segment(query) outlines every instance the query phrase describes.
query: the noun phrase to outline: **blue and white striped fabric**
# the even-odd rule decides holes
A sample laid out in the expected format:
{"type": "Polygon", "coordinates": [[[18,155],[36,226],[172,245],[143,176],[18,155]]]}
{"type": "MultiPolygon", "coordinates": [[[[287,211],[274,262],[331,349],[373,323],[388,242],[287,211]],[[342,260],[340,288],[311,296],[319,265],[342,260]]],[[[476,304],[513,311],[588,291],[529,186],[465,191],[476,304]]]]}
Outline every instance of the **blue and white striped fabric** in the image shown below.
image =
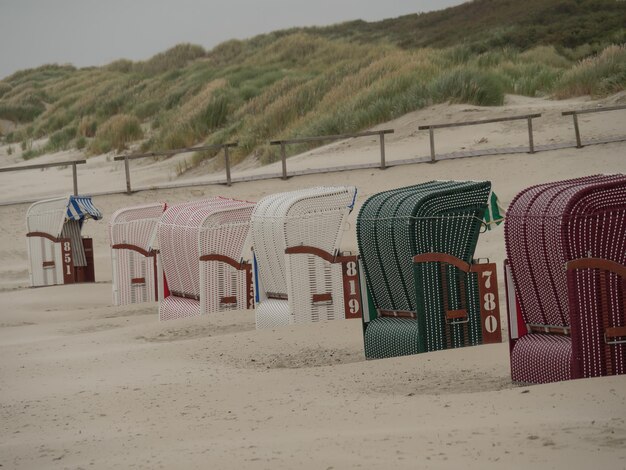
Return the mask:
{"type": "Polygon", "coordinates": [[[67,205],[66,214],[66,219],[69,220],[81,221],[88,217],[98,220],[102,218],[102,214],[93,204],[90,196],[74,196],[70,195],[67,205]]]}

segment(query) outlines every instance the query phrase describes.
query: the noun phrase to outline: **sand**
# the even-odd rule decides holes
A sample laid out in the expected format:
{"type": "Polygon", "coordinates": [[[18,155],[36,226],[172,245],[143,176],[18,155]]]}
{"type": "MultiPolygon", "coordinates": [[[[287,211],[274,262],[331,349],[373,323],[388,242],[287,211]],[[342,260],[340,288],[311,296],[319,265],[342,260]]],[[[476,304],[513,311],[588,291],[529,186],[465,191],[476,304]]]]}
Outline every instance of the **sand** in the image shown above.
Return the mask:
{"type": "MultiPolygon", "coordinates": [[[[158,322],[156,303],[124,307],[111,307],[111,271],[105,221],[87,223],[83,233],[94,237],[97,283],[29,289],[24,219],[28,204],[0,206],[0,466],[4,468],[300,468],[304,469],[397,468],[626,468],[626,375],[522,387],[511,384],[507,343],[373,361],[364,360],[361,324],[357,319],[256,331],[253,311],[240,311],[170,322],[158,322]]],[[[274,192],[322,184],[355,184],[360,190],[341,248],[356,251],[354,224],[360,205],[371,193],[434,179],[489,179],[505,207],[516,193],[530,184],[595,173],[626,172],[625,142],[608,144],[530,154],[496,155],[398,167],[382,171],[374,169],[235,184],[96,196],[95,203],[109,217],[117,208],[157,200],[179,202],[217,194],[253,200],[274,192]]],[[[563,102],[509,96],[506,105],[495,109],[442,104],[379,126],[398,129],[388,140],[388,157],[400,159],[429,154],[427,139],[415,130],[421,123],[474,119],[538,111],[546,113],[545,122],[536,124],[537,142],[573,140],[572,123],[559,116],[561,110],[596,104],[588,99],[563,102]]],[[[55,170],[15,173],[0,186],[0,202],[61,193],[71,187],[71,172],[55,170]]],[[[441,152],[484,145],[523,146],[526,128],[512,124],[498,127],[472,128],[441,133],[441,152]]],[[[303,168],[328,162],[360,162],[378,158],[378,142],[371,138],[337,143],[289,160],[290,166],[303,168]]],[[[80,184],[96,192],[124,186],[105,155],[89,161],[80,184]]],[[[626,135],[621,112],[590,115],[580,124],[587,136],[626,135]]],[[[503,229],[481,234],[476,254],[501,264],[504,258],[503,229]]],[[[166,180],[169,162],[138,163],[137,182],[152,184],[166,180]]],[[[241,173],[269,171],[249,161],[240,167],[241,173]]],[[[68,155],[58,154],[41,158],[57,162],[68,155]]],[[[500,273],[501,306],[504,326],[503,280],[500,273]]],[[[171,181],[200,178],[201,174],[189,174],[171,181]]],[[[623,101],[623,95],[602,102],[623,101]]]]}

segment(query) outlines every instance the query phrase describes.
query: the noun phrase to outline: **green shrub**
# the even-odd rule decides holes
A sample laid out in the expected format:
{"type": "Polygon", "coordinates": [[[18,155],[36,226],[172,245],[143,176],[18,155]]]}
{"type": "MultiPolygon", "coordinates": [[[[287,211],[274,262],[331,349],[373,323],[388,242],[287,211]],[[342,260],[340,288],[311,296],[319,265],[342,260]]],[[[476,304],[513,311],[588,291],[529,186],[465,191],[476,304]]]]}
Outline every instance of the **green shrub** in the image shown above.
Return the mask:
{"type": "Polygon", "coordinates": [[[39,105],[30,105],[28,104],[22,105],[0,104],[0,119],[5,119],[14,122],[21,123],[32,122],[41,114],[46,110],[43,104],[39,105]]]}
{"type": "Polygon", "coordinates": [[[115,72],[128,73],[132,71],[134,65],[132,61],[125,59],[119,59],[105,66],[107,70],[115,72]]]}
{"type": "Polygon", "coordinates": [[[12,88],[10,84],[0,81],[0,99],[6,94],[10,91],[12,90],[12,88]]]}
{"type": "Polygon", "coordinates": [[[83,117],[80,121],[78,125],[78,129],[77,131],[80,136],[92,138],[96,135],[97,127],[97,122],[95,118],[91,117],[83,117]]]}
{"type": "Polygon", "coordinates": [[[36,157],[43,155],[46,151],[42,148],[38,149],[30,149],[22,153],[22,156],[23,160],[29,160],[36,157]]]}
{"type": "Polygon", "coordinates": [[[449,101],[455,103],[464,103],[483,106],[491,106],[502,105],[504,101],[504,92],[501,79],[497,75],[492,72],[469,68],[456,68],[452,70],[444,72],[431,83],[430,88],[430,92],[432,97],[435,102],[440,102],[449,101]]]}
{"type": "Polygon", "coordinates": [[[160,110],[162,106],[159,100],[152,100],[141,103],[134,108],[134,113],[140,120],[144,120],[153,116],[157,114],[160,110]]]}
{"type": "Polygon", "coordinates": [[[83,136],[82,135],[78,137],[75,142],[75,146],[78,150],[82,150],[86,148],[87,144],[87,139],[83,136]]]}
{"type": "Polygon", "coordinates": [[[45,151],[56,151],[63,150],[67,149],[69,144],[76,136],[77,130],[75,126],[68,126],[51,134],[48,141],[45,146],[45,151]]]}
{"type": "Polygon", "coordinates": [[[93,154],[105,153],[114,149],[118,151],[124,150],[129,142],[142,138],[143,134],[139,120],[134,116],[121,114],[112,117],[100,125],[90,146],[90,152],[93,154]]]}
{"type": "Polygon", "coordinates": [[[626,85],[626,45],[614,45],[606,48],[599,54],[580,61],[576,66],[564,73],[562,77],[555,86],[556,90],[555,95],[558,99],[584,95],[605,96],[623,90],[626,85]]]}
{"type": "Polygon", "coordinates": [[[135,64],[134,69],[144,74],[158,74],[183,67],[189,62],[205,56],[206,52],[201,46],[189,44],[179,44],[164,52],[155,55],[147,61],[135,64]]]}

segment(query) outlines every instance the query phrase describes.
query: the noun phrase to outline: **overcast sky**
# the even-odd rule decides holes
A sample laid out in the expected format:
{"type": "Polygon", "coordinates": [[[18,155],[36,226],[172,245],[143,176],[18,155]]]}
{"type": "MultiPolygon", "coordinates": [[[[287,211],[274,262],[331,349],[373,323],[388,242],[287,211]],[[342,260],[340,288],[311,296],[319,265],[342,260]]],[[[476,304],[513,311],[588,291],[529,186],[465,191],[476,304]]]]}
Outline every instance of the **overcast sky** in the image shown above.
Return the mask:
{"type": "Polygon", "coordinates": [[[142,61],[179,43],[187,42],[201,45],[208,49],[226,40],[234,38],[244,39],[258,34],[296,26],[326,25],[356,19],[371,21],[413,13],[435,10],[462,3],[464,0],[227,0],[222,2],[194,0],[0,0],[0,79],[16,71],[49,63],[71,63],[77,66],[102,65],[120,58],[142,61]]]}

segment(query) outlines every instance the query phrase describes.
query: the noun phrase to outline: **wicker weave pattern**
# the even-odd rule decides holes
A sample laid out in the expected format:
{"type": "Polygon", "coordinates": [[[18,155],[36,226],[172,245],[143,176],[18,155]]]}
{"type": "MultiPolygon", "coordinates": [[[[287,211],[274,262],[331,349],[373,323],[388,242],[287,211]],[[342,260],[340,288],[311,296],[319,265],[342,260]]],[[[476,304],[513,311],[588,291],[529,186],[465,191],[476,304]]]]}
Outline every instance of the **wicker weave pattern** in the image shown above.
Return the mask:
{"type": "Polygon", "coordinates": [[[524,336],[517,341],[512,352],[512,380],[516,382],[533,383],[546,383],[557,381],[568,380],[572,378],[572,345],[569,337],[549,334],[530,334],[524,336]]]}
{"type": "Polygon", "coordinates": [[[258,267],[257,272],[259,282],[256,287],[259,300],[257,307],[257,328],[276,326],[276,322],[281,321],[285,324],[296,322],[306,322],[344,318],[342,273],[340,264],[335,265],[311,254],[285,254],[286,248],[298,246],[314,247],[334,255],[338,250],[345,221],[352,208],[356,192],[355,187],[319,187],[284,193],[273,194],[259,201],[252,216],[252,238],[258,267]],[[315,300],[319,294],[331,294],[332,300],[315,300]],[[289,314],[284,316],[285,307],[289,314]]]}
{"type": "MultiPolygon", "coordinates": [[[[626,325],[623,301],[623,290],[617,276],[609,275],[604,293],[599,284],[602,275],[595,270],[578,270],[569,274],[569,289],[565,264],[571,260],[591,257],[613,261],[622,265],[626,264],[626,175],[596,175],[587,177],[535,186],[522,191],[511,203],[505,226],[505,239],[516,293],[524,320],[527,324],[571,327],[571,338],[558,340],[571,342],[570,378],[595,376],[626,372],[624,367],[626,350],[622,344],[606,348],[603,335],[605,327],[626,325]],[[608,291],[607,319],[602,320],[600,304],[608,291]]],[[[552,366],[545,366],[546,370],[536,371],[531,368],[541,363],[525,361],[531,349],[536,356],[543,346],[545,356],[554,353],[543,341],[534,346],[529,343],[538,335],[526,335],[513,346],[511,358],[512,369],[519,381],[534,382],[539,375],[542,381],[565,380],[552,366]]]]}
{"type": "MultiPolygon", "coordinates": [[[[422,351],[481,343],[481,326],[477,279],[474,274],[457,273],[454,267],[445,268],[448,304],[449,309],[461,308],[462,299],[466,300],[470,323],[465,326],[446,327],[442,287],[444,283],[439,263],[422,263],[413,267],[412,259],[414,255],[433,252],[449,254],[466,262],[471,262],[490,190],[490,182],[468,182],[435,181],[384,192],[370,197],[363,205],[357,221],[357,238],[368,289],[378,311],[413,311],[425,324],[421,332],[427,340],[422,340],[422,351]],[[461,277],[465,286],[461,294],[461,277]]],[[[389,335],[394,336],[399,325],[408,325],[419,330],[419,322],[411,323],[408,318],[396,323],[376,319],[366,326],[367,357],[380,357],[380,353],[374,353],[374,342],[367,331],[375,324],[376,337],[380,338],[384,329],[389,328],[389,335]]]]}
{"type": "Polygon", "coordinates": [[[170,295],[159,302],[159,318],[161,321],[170,320],[195,316],[200,316],[200,304],[197,300],[184,298],[172,295],[170,295]]]}
{"type": "Polygon", "coordinates": [[[288,281],[289,313],[295,323],[305,323],[345,318],[343,298],[343,280],[341,264],[337,263],[329,263],[322,258],[307,254],[288,254],[286,258],[286,274],[288,281]],[[330,294],[332,300],[315,300],[314,295],[330,294]]]}
{"type": "MultiPolygon", "coordinates": [[[[70,195],[36,202],[29,207],[26,216],[26,222],[28,237],[27,244],[29,260],[29,271],[32,286],[40,286],[62,284],[70,282],[85,281],[85,277],[76,277],[74,271],[77,267],[89,270],[87,257],[81,232],[84,219],[76,220],[70,220],[67,216],[70,195]],[[65,239],[70,241],[70,252],[66,262],[60,240],[65,239]]],[[[90,265],[91,270],[93,274],[93,265],[90,265]]],[[[79,197],[87,200],[86,196],[79,197]]]]}
{"type": "Polygon", "coordinates": [[[420,327],[417,320],[411,319],[388,317],[379,317],[370,322],[365,332],[364,340],[365,350],[365,357],[372,359],[376,359],[392,357],[415,354],[422,352],[419,346],[421,341],[420,334],[420,327]]]}
{"type": "Polygon", "coordinates": [[[126,244],[135,246],[147,251],[152,250],[155,246],[157,225],[166,207],[166,203],[154,203],[119,209],[111,216],[109,224],[109,237],[111,245],[126,244]]]}
{"type": "Polygon", "coordinates": [[[65,220],[65,215],[68,197],[60,197],[58,198],[50,199],[39,201],[31,205],[28,210],[26,220],[27,228],[27,232],[41,232],[46,233],[54,237],[59,237],[61,233],[62,227],[65,220]]]}
{"type": "MultiPolygon", "coordinates": [[[[170,289],[175,295],[187,297],[186,301],[199,303],[196,311],[204,313],[226,309],[245,308],[245,296],[238,294],[245,283],[245,274],[234,275],[229,268],[216,261],[200,262],[200,257],[206,255],[222,255],[241,263],[244,246],[248,237],[250,215],[254,207],[254,203],[218,197],[185,203],[172,206],[163,214],[157,228],[157,236],[162,256],[162,261],[170,289]],[[223,301],[235,295],[238,302],[223,301]]],[[[181,311],[178,315],[167,311],[168,307],[176,308],[177,303],[164,303],[160,306],[161,318],[177,317],[185,313],[181,311]]],[[[195,315],[196,308],[187,311],[195,315]]]]}
{"type": "Polygon", "coordinates": [[[262,302],[258,303],[255,308],[256,329],[261,329],[272,328],[294,323],[289,311],[289,305],[286,300],[274,299],[267,299],[262,302]]]}
{"type": "MultiPolygon", "coordinates": [[[[118,306],[146,302],[154,302],[158,300],[157,293],[163,290],[158,288],[163,284],[158,282],[156,261],[154,256],[145,256],[139,252],[127,249],[121,249],[117,250],[112,250],[113,272],[113,303],[118,306]]],[[[162,278],[162,271],[160,275],[162,278]]]]}
{"type": "Polygon", "coordinates": [[[564,205],[588,184],[605,180],[610,177],[596,176],[550,183],[529,188],[517,195],[512,202],[507,213],[507,222],[505,226],[505,237],[508,256],[511,261],[513,277],[516,286],[534,286],[517,293],[527,323],[569,326],[569,317],[567,313],[567,295],[565,274],[563,267],[566,261],[565,247],[562,241],[561,220],[564,216],[564,205]]]}
{"type": "Polygon", "coordinates": [[[159,255],[153,251],[156,240],[156,232],[158,223],[166,207],[165,202],[148,204],[119,209],[111,217],[109,224],[109,237],[112,248],[113,305],[124,305],[143,302],[153,302],[158,300],[157,296],[163,293],[162,280],[163,274],[159,262],[155,257],[159,255]]]}
{"type": "Polygon", "coordinates": [[[27,237],[27,244],[29,259],[29,267],[31,286],[42,286],[64,284],[62,256],[61,244],[43,237],[27,237]],[[50,267],[42,268],[44,263],[50,264],[50,267]]]}

